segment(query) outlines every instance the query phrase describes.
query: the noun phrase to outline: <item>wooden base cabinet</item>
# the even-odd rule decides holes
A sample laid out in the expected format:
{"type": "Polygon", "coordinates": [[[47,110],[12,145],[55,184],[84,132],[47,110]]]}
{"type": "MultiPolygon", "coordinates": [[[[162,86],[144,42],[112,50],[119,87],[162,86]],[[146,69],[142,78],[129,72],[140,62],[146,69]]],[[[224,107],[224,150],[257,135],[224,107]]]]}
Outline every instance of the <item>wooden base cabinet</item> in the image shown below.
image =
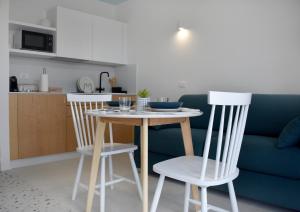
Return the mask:
{"type": "Polygon", "coordinates": [[[10,95],[10,116],[12,119],[10,120],[11,132],[11,159],[19,159],[61,153],[66,152],[66,99],[65,95],[27,94],[16,94],[14,95],[10,95]]]}
{"type": "Polygon", "coordinates": [[[17,113],[18,103],[18,95],[10,95],[9,98],[9,118],[10,144],[10,156],[11,160],[15,160],[19,158],[19,154],[18,135],[18,117],[17,113]]]}
{"type": "Polygon", "coordinates": [[[68,103],[67,108],[67,122],[66,129],[67,133],[66,138],[66,150],[67,152],[71,152],[76,151],[77,145],[76,137],[75,132],[72,116],[71,109],[70,105],[68,103]]]}
{"type": "MultiPolygon", "coordinates": [[[[40,156],[76,151],[77,144],[70,106],[66,101],[66,95],[62,94],[10,94],[10,110],[9,114],[10,118],[10,150],[11,160],[21,159],[40,156]]],[[[130,126],[119,125],[113,124],[113,134],[115,142],[124,143],[132,143],[134,139],[134,128],[130,126]]],[[[105,141],[109,143],[108,130],[106,130],[106,136],[105,141]]],[[[114,96],[113,99],[117,100],[119,96],[114,96]]],[[[132,100],[135,100],[135,96],[131,96],[132,100]]]]}

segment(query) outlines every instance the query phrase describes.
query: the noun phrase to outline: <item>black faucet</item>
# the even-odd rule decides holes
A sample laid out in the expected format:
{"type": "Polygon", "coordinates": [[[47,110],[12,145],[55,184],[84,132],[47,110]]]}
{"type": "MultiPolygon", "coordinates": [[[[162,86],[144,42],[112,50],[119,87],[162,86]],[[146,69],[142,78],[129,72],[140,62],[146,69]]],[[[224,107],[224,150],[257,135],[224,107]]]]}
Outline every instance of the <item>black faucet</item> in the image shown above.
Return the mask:
{"type": "Polygon", "coordinates": [[[100,75],[99,86],[99,90],[98,88],[99,92],[100,93],[106,89],[102,88],[102,76],[103,74],[107,74],[108,78],[109,77],[109,73],[107,72],[101,72],[100,75]]]}

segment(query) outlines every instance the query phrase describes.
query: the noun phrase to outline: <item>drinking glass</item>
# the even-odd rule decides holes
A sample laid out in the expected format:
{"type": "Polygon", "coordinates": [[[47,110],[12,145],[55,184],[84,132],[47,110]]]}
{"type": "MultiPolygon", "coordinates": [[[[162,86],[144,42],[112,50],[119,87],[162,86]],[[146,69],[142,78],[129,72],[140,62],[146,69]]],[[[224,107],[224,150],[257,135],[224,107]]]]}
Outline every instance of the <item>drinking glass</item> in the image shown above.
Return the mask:
{"type": "Polygon", "coordinates": [[[131,106],[131,98],[129,97],[119,97],[119,107],[120,111],[129,111],[131,106]]]}

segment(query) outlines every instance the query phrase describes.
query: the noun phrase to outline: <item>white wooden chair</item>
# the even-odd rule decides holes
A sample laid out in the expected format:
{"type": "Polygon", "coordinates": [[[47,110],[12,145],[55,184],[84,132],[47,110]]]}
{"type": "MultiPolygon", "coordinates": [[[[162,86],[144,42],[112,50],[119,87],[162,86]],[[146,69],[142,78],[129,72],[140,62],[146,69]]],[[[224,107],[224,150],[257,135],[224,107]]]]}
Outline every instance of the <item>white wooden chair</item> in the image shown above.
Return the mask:
{"type": "MultiPolygon", "coordinates": [[[[100,196],[100,211],[105,212],[105,187],[110,186],[113,190],[113,185],[125,181],[131,183],[136,184],[139,197],[142,198],[142,193],[140,181],[133,155],[133,151],[137,150],[137,146],[130,144],[113,143],[113,134],[111,122],[109,125],[109,133],[110,143],[104,143],[101,155],[100,182],[96,187],[95,193],[100,196]],[[126,178],[114,174],[113,169],[112,156],[118,154],[122,154],[126,152],[129,156],[135,182],[126,178]],[[106,183],[105,178],[105,162],[108,157],[109,161],[109,176],[110,180],[106,183]],[[96,190],[100,188],[100,193],[96,190]]],[[[112,97],[111,95],[95,95],[73,94],[67,94],[67,99],[70,103],[77,143],[77,150],[81,155],[75,180],[72,197],[72,200],[75,200],[77,194],[78,186],[88,190],[88,186],[80,182],[83,164],[85,156],[93,156],[93,147],[95,136],[96,120],[92,117],[85,114],[85,110],[98,109],[103,109],[103,102],[111,101],[112,97]]]]}
{"type": "Polygon", "coordinates": [[[223,212],[227,211],[214,205],[208,205],[207,200],[207,187],[216,186],[224,184],[228,184],[229,194],[231,202],[232,211],[238,212],[238,207],[235,193],[233,185],[233,180],[238,177],[239,173],[237,166],[240,151],[246,122],[248,110],[251,100],[251,94],[247,93],[212,92],[209,92],[209,97],[208,102],[212,106],[208,128],[204,148],[203,157],[193,156],[185,156],[172,159],[158,163],[153,166],[153,171],[161,175],[160,176],[151,208],[151,212],[156,212],[163,185],[166,176],[167,177],[184,182],[185,182],[185,195],[184,212],[188,212],[190,203],[191,203],[201,206],[201,212],[206,212],[210,210],[223,212]],[[222,109],[218,133],[218,137],[216,155],[215,159],[208,159],[209,155],[213,128],[215,111],[217,106],[220,106],[222,109]],[[190,198],[190,192],[191,185],[195,185],[201,188],[201,202],[190,198]],[[225,119],[225,112],[229,110],[229,117],[225,119]],[[226,119],[227,121],[227,125],[223,126],[226,119]]]}

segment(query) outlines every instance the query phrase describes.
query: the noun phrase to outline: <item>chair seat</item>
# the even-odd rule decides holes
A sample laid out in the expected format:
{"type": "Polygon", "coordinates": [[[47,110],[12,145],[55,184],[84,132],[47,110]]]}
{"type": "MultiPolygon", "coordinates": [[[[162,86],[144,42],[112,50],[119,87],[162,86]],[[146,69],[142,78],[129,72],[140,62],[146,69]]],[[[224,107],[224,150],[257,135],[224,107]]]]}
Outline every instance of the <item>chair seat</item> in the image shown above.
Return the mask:
{"type": "MultiPolygon", "coordinates": [[[[115,143],[111,144],[109,143],[105,143],[101,153],[101,156],[107,156],[112,155],[125,153],[130,152],[137,150],[137,146],[132,144],[127,144],[115,143]]],[[[85,147],[77,150],[77,151],[83,154],[88,155],[93,155],[93,146],[87,146],[85,147]]]]}
{"type": "MultiPolygon", "coordinates": [[[[228,177],[220,179],[215,180],[214,177],[216,161],[214,160],[208,159],[207,167],[207,171],[204,180],[200,180],[201,173],[201,169],[203,158],[198,156],[183,156],[179,157],[158,163],[153,166],[153,170],[157,173],[173,179],[181,181],[200,186],[206,187],[219,185],[230,182],[238,176],[239,172],[238,168],[232,173],[228,177]]],[[[222,168],[222,163],[220,163],[219,167],[222,168]]]]}

